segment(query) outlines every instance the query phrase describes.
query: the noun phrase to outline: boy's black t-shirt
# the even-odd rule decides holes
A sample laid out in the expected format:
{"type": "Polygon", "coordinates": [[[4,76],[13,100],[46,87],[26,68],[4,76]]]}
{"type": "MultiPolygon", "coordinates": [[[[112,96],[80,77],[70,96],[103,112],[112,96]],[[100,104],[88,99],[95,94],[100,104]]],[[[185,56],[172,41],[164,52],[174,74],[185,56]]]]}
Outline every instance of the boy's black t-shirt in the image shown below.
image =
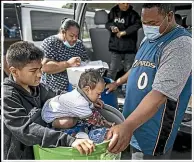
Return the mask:
{"type": "Polygon", "coordinates": [[[72,137],[62,132],[53,130],[47,127],[46,123],[42,120],[41,115],[42,107],[45,101],[55,96],[56,94],[41,84],[36,87],[31,87],[31,94],[23,88],[14,82],[13,78],[11,76],[5,79],[4,84],[4,144],[4,159],[34,159],[32,145],[38,144],[43,147],[71,146],[75,139],[72,137]]]}

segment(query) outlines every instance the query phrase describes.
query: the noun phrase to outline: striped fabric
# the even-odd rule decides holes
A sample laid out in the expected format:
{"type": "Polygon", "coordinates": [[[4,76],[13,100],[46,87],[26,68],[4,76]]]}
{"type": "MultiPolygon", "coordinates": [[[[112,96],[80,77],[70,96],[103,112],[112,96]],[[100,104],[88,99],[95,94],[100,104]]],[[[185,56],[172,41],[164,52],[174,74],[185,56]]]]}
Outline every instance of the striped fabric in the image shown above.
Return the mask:
{"type": "Polygon", "coordinates": [[[79,93],[77,89],[74,89],[73,91],[60,95],[57,96],[47,101],[44,105],[42,111],[42,117],[45,122],[50,123],[54,121],[55,119],[63,117],[77,117],[81,119],[87,118],[92,115],[92,111],[91,108],[93,108],[93,104],[91,104],[86,97],[85,97],[80,93],[79,93]]]}

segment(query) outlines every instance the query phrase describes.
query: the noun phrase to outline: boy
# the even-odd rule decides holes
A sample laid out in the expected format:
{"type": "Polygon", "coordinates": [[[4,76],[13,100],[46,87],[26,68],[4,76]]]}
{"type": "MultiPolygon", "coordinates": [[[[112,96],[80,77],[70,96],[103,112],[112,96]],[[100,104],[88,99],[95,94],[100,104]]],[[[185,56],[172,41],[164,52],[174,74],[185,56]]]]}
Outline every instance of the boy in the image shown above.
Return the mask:
{"type": "Polygon", "coordinates": [[[77,148],[80,153],[84,153],[89,154],[94,150],[94,145],[92,141],[83,139],[76,139],[62,132],[58,131],[52,130],[46,127],[46,123],[41,119],[41,109],[44,103],[50,98],[54,97],[56,94],[40,84],[40,79],[42,74],[41,69],[42,66],[41,63],[43,56],[43,52],[32,43],[26,42],[21,41],[13,44],[8,49],[6,57],[9,68],[11,73],[10,77],[5,80],[4,85],[4,159],[34,159],[33,150],[32,146],[38,144],[43,147],[71,146],[77,148]]]}
{"type": "Polygon", "coordinates": [[[105,85],[104,79],[101,76],[97,71],[90,70],[90,71],[82,73],[79,80],[78,87],[78,88],[68,93],[59,95],[47,101],[43,107],[42,112],[42,117],[44,121],[48,123],[52,123],[53,128],[60,128],[65,129],[73,127],[77,123],[77,119],[83,119],[87,121],[87,123],[97,126],[108,127],[112,126],[112,123],[109,122],[103,117],[101,115],[94,107],[94,103],[100,98],[100,96],[104,89],[105,85]]]}
{"type": "Polygon", "coordinates": [[[109,47],[109,51],[111,51],[111,62],[109,70],[107,74],[107,77],[112,79],[115,80],[116,78],[117,72],[119,68],[122,63],[122,60],[124,60],[123,64],[124,68],[124,71],[127,72],[131,67],[133,63],[135,56],[136,52],[137,32],[140,27],[141,29],[141,19],[139,15],[136,11],[134,11],[132,6],[128,3],[119,3],[111,9],[109,14],[108,15],[108,22],[106,23],[106,27],[110,32],[109,47]]]}

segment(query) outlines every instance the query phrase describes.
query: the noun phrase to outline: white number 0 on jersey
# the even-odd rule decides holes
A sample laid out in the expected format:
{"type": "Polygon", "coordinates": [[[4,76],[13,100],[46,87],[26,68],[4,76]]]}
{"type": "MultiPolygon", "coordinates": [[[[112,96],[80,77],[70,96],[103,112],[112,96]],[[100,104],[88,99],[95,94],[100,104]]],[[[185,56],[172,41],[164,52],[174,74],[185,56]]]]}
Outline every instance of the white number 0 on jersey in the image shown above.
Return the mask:
{"type": "Polygon", "coordinates": [[[137,87],[138,85],[138,88],[142,90],[143,89],[147,86],[148,82],[148,77],[146,73],[144,71],[140,76],[138,80],[137,87]]]}

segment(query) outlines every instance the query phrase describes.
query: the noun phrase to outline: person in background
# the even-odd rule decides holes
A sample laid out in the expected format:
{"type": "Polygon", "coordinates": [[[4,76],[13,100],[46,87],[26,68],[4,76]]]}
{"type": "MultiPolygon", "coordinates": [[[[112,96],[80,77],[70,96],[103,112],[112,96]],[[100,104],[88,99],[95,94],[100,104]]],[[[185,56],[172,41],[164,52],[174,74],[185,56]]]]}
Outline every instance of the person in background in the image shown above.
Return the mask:
{"type": "Polygon", "coordinates": [[[116,89],[117,86],[127,82],[126,95],[123,111],[123,113],[126,119],[123,123],[112,127],[108,133],[108,139],[112,138],[108,150],[113,153],[117,153],[125,150],[130,143],[131,147],[132,159],[136,160],[149,159],[162,160],[170,159],[171,151],[181,122],[188,104],[192,89],[192,84],[191,80],[192,74],[192,41],[191,34],[184,28],[176,24],[174,16],[174,9],[170,3],[147,3],[143,5],[141,18],[145,37],[136,55],[135,60],[130,71],[113,83],[106,86],[110,91],[116,89]]]}
{"type": "Polygon", "coordinates": [[[56,35],[51,36],[45,39],[42,44],[41,47],[45,55],[45,57],[42,62],[43,66],[42,68],[43,72],[42,81],[44,83],[51,89],[54,91],[61,90],[61,91],[68,90],[69,83],[66,69],[70,67],[77,66],[79,66],[81,61],[85,61],[89,59],[87,55],[86,51],[82,42],[78,39],[80,27],[79,27],[78,23],[71,19],[64,19],[62,22],[59,33],[56,35]]]}
{"type": "Polygon", "coordinates": [[[9,69],[11,73],[9,77],[5,79],[3,87],[4,87],[4,145],[4,159],[13,160],[30,160],[34,160],[33,146],[38,144],[42,147],[46,147],[71,146],[77,149],[80,153],[85,154],[89,154],[94,150],[95,146],[92,140],[77,139],[63,132],[50,129],[44,121],[42,120],[41,115],[42,107],[47,100],[57,95],[57,94],[40,83],[42,72],[41,70],[42,66],[41,62],[43,58],[43,52],[37,47],[33,44],[25,41],[21,41],[13,44],[9,47],[6,55],[6,59],[8,63],[9,69]]]}
{"type": "Polygon", "coordinates": [[[115,80],[118,69],[121,67],[122,61],[123,59],[124,61],[124,71],[126,72],[131,68],[136,52],[137,32],[138,30],[141,26],[141,22],[140,17],[136,11],[134,11],[132,6],[128,3],[118,3],[117,5],[113,7],[108,15],[108,22],[106,23],[106,27],[111,33],[110,39],[109,42],[109,50],[112,52],[111,57],[111,61],[109,70],[106,76],[114,80],[115,80]]]}

